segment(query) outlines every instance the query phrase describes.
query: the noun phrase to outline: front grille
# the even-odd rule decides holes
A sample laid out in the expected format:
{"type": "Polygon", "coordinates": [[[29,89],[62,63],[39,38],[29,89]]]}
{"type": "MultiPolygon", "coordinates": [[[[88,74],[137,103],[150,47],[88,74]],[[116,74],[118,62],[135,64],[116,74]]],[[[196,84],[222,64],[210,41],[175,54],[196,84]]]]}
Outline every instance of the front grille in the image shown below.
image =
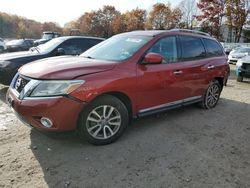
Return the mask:
{"type": "Polygon", "coordinates": [[[229,60],[232,62],[237,62],[237,60],[229,60]]]}
{"type": "Polygon", "coordinates": [[[21,92],[28,83],[30,80],[24,78],[20,76],[18,76],[15,83],[14,88],[19,92],[17,93],[21,93],[21,92]]]}
{"type": "Polygon", "coordinates": [[[242,68],[242,69],[246,70],[250,70],[250,64],[243,63],[242,68]]]}

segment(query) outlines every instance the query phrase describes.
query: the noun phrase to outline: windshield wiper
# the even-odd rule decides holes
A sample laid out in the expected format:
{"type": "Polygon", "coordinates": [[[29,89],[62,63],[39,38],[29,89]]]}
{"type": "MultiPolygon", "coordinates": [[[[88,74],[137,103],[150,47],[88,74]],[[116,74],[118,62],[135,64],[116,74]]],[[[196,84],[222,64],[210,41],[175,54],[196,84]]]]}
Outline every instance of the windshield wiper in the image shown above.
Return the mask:
{"type": "Polygon", "coordinates": [[[34,47],[35,51],[36,50],[39,54],[40,52],[38,47],[34,47]]]}
{"type": "Polygon", "coordinates": [[[38,47],[33,47],[29,49],[31,50],[29,51],[33,52],[35,49],[39,54],[40,52],[38,47]]]}

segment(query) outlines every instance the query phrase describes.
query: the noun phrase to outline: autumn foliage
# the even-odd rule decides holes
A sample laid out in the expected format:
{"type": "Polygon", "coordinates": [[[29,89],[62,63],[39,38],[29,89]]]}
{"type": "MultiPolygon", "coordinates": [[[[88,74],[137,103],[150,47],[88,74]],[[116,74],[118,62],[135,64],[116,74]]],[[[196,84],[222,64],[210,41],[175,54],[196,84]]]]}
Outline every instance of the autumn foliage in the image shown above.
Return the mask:
{"type": "Polygon", "coordinates": [[[62,32],[62,28],[56,24],[51,22],[48,22],[42,23],[32,20],[21,17],[15,15],[11,15],[6,13],[1,13],[0,11],[0,37],[19,38],[39,38],[41,35],[43,31],[55,31],[62,32]]]}
{"type": "Polygon", "coordinates": [[[154,4],[149,12],[138,7],[130,11],[122,13],[113,6],[106,5],[99,9],[86,12],[77,19],[65,24],[63,28],[59,27],[56,23],[49,22],[41,23],[21,17],[0,12],[0,37],[31,38],[39,38],[42,32],[48,30],[60,32],[65,35],[69,34],[71,29],[79,29],[81,34],[84,35],[95,36],[107,38],[115,34],[136,30],[142,30],[151,29],[162,30],[176,28],[184,28],[191,29],[200,28],[221,40],[223,30],[222,32],[221,25],[227,25],[229,35],[228,37],[230,42],[238,42],[241,36],[243,25],[248,22],[247,18],[249,14],[249,0],[183,0],[176,8],[172,8],[170,4],[158,3],[154,4]]]}
{"type": "Polygon", "coordinates": [[[202,11],[200,15],[195,17],[200,21],[202,21],[202,26],[208,28],[210,33],[218,38],[222,37],[221,36],[221,27],[222,23],[226,24],[228,28],[229,32],[228,31],[229,34],[228,39],[229,37],[229,42],[239,42],[241,35],[243,26],[247,21],[247,17],[249,13],[249,0],[200,0],[197,4],[198,8],[202,11]],[[232,38],[234,35],[234,39],[232,38]]]}
{"type": "Polygon", "coordinates": [[[35,38],[39,37],[44,30],[48,30],[57,31],[61,32],[66,35],[70,33],[70,29],[74,28],[78,28],[83,35],[88,35],[102,37],[107,38],[115,34],[130,31],[136,30],[155,29],[168,29],[178,27],[181,19],[182,13],[179,8],[172,9],[170,4],[156,3],[150,12],[147,12],[146,10],[138,8],[122,13],[113,6],[105,5],[101,9],[88,12],[86,12],[76,20],[70,22],[65,24],[64,28],[60,28],[57,24],[49,22],[50,23],[42,23],[16,16],[3,13],[0,14],[0,37],[22,37],[35,38]]]}

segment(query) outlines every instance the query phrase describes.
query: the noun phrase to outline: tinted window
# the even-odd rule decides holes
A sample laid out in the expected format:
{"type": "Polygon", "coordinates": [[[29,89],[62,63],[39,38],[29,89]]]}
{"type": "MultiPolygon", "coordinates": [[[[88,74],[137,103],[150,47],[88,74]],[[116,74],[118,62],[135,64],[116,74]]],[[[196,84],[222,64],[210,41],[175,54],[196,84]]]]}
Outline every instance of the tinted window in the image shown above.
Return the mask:
{"type": "Polygon", "coordinates": [[[186,60],[190,60],[200,58],[205,57],[206,54],[205,51],[204,47],[200,38],[187,36],[182,36],[181,35],[180,40],[182,51],[182,59],[186,60]]]}
{"type": "Polygon", "coordinates": [[[163,63],[169,62],[173,62],[177,61],[177,50],[176,41],[176,37],[172,36],[174,37],[168,37],[161,39],[155,44],[150,48],[148,52],[151,52],[160,54],[165,60],[163,63]]]}
{"type": "Polygon", "coordinates": [[[60,48],[63,48],[65,52],[66,55],[77,55],[81,53],[82,51],[78,44],[78,40],[80,39],[70,39],[65,41],[60,45],[59,49],[60,48]]]}
{"type": "Polygon", "coordinates": [[[223,52],[221,48],[217,42],[213,40],[207,39],[203,39],[204,42],[207,50],[207,55],[210,56],[219,56],[223,54],[223,52]]]}
{"type": "Polygon", "coordinates": [[[87,39],[79,39],[77,45],[78,43],[78,45],[81,50],[81,52],[83,52],[90,48],[91,47],[101,42],[102,40],[93,39],[89,39],[85,38],[87,39]]]}

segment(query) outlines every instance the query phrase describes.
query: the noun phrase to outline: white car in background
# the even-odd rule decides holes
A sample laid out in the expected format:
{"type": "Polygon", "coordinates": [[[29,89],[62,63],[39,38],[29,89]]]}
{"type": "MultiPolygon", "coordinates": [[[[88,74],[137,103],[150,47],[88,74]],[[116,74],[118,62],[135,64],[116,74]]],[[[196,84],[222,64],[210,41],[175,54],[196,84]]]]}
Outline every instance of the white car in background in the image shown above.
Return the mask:
{"type": "Polygon", "coordinates": [[[0,39],[0,53],[6,50],[6,46],[4,41],[1,37],[0,39]]]}
{"type": "Polygon", "coordinates": [[[250,53],[250,47],[239,47],[241,48],[237,48],[231,51],[228,56],[228,63],[231,64],[236,64],[238,60],[246,56],[250,53]]]}

